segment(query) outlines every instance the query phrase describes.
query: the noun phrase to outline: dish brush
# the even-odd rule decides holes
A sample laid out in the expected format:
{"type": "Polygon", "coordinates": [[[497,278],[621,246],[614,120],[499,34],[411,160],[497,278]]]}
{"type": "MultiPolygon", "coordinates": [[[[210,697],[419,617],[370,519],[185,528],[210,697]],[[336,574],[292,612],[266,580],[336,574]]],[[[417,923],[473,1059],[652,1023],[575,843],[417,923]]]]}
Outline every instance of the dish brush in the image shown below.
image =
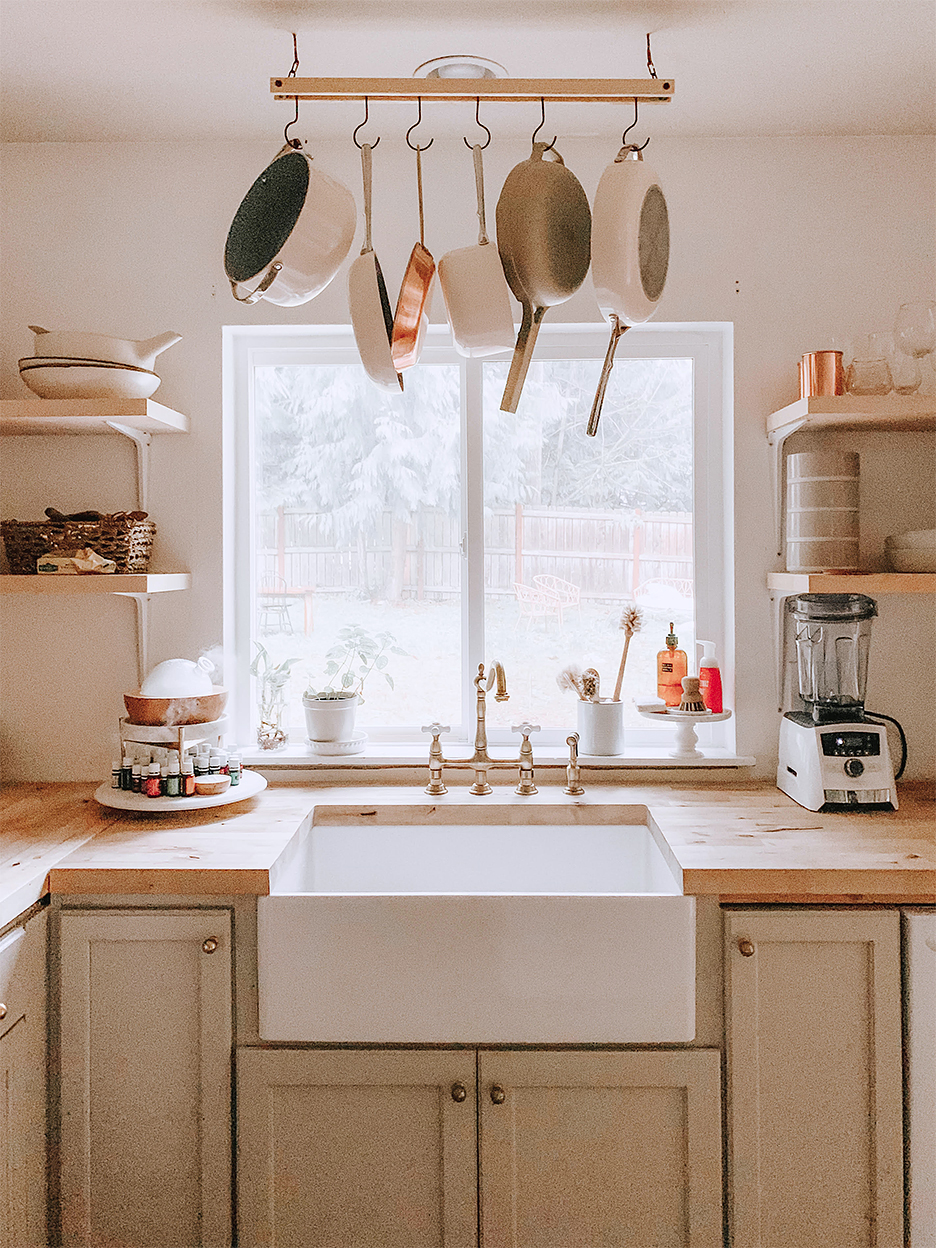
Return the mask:
{"type": "Polygon", "coordinates": [[[700,681],[698,677],[687,676],[682,679],[683,694],[678,709],[682,713],[706,713],[706,708],[700,690],[700,681]]]}
{"type": "Polygon", "coordinates": [[[642,612],[637,606],[624,607],[620,621],[619,628],[625,632],[625,640],[614,692],[613,702],[620,701],[621,691],[628,652],[632,637],[635,632],[639,631],[642,625],[642,612]]]}
{"type": "Polygon", "coordinates": [[[582,674],[583,693],[582,696],[583,700],[595,702],[599,702],[600,677],[598,671],[593,668],[588,668],[582,674]]]}

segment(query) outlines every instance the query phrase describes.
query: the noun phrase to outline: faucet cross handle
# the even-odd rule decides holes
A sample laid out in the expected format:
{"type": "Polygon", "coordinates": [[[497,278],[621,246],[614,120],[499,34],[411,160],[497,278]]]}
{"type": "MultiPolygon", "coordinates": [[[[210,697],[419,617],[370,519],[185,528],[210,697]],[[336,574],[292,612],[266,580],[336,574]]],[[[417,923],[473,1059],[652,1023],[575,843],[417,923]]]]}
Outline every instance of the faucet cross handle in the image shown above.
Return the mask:
{"type": "Polygon", "coordinates": [[[430,771],[429,780],[425,790],[427,794],[434,796],[444,795],[447,791],[443,778],[444,760],[439,740],[440,733],[450,731],[450,727],[435,721],[430,725],[421,727],[421,731],[431,733],[432,739],[429,754],[429,767],[430,771]]]}
{"type": "Polygon", "coordinates": [[[447,725],[442,725],[440,722],[436,721],[429,725],[421,727],[421,731],[425,733],[431,733],[434,739],[437,740],[441,733],[450,731],[452,729],[447,725]]]}
{"type": "Polygon", "coordinates": [[[529,738],[531,733],[540,730],[540,726],[526,721],[520,724],[512,726],[512,731],[522,733],[522,741],[519,754],[519,776],[518,783],[514,791],[520,796],[533,795],[538,791],[534,782],[533,755],[529,738]]]}
{"type": "Polygon", "coordinates": [[[520,732],[526,740],[531,733],[541,730],[541,726],[532,724],[528,720],[518,725],[512,725],[511,732],[520,732]]]}

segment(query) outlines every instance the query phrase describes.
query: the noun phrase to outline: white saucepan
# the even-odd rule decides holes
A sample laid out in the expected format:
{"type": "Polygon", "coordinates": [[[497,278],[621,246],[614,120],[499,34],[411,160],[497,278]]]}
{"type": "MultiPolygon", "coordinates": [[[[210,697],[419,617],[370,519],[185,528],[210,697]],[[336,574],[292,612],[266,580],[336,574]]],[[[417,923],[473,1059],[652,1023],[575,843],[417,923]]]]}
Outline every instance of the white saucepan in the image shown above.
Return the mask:
{"type": "Polygon", "coordinates": [[[513,350],[515,333],[509,291],[497,249],[487,238],[484,197],[482,147],[476,144],[472,149],[474,165],[479,225],[479,239],[476,245],[447,252],[439,262],[438,269],[441,288],[456,349],[465,357],[482,357],[513,350]]]}
{"type": "Polygon", "coordinates": [[[645,322],[652,316],[662,295],[667,275],[669,255],[669,220],[666,202],[658,177],[643,161],[641,151],[627,144],[603,173],[596,192],[592,215],[591,255],[592,275],[599,308],[611,324],[611,337],[586,432],[595,436],[618,341],[628,327],[645,322]]]}
{"type": "Polygon", "coordinates": [[[403,390],[403,379],[396,369],[391,352],[393,320],[385,282],[371,239],[371,194],[372,172],[371,145],[363,144],[361,148],[365,218],[365,239],[361,254],[351,265],[348,277],[349,309],[356,342],[365,372],[378,387],[390,390],[403,390]]]}
{"type": "Polygon", "coordinates": [[[253,303],[262,298],[282,306],[295,306],[309,301],[330,283],[352,246],[356,223],[356,210],[352,194],[343,185],[315,168],[311,157],[287,144],[254,182],[237,211],[227,237],[224,262],[233,295],[240,302],[253,303]]]}

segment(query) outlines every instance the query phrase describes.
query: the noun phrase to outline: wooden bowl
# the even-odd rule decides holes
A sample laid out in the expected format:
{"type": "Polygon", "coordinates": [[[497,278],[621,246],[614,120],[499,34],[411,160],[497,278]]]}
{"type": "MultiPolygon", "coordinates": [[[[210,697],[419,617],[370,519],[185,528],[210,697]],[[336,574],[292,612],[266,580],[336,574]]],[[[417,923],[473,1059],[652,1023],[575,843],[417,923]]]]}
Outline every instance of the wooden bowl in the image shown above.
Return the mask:
{"type": "Polygon", "coordinates": [[[220,774],[196,778],[195,783],[196,794],[203,796],[217,796],[225,792],[230,787],[230,775],[220,774]]]}
{"type": "Polygon", "coordinates": [[[157,726],[172,726],[212,722],[221,717],[228,697],[227,689],[214,685],[211,693],[181,698],[167,698],[149,697],[138,694],[124,694],[123,696],[129,722],[136,725],[157,726]]]}

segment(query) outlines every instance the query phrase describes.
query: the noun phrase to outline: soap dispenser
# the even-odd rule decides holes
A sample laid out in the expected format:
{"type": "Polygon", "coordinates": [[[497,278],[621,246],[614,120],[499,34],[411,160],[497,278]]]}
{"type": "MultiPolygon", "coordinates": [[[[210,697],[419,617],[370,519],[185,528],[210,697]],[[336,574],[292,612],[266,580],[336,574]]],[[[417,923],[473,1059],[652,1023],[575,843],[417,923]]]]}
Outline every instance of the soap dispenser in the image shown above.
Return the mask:
{"type": "Polygon", "coordinates": [[[699,673],[700,689],[703,701],[707,710],[717,714],[723,712],[723,697],[721,676],[718,662],[715,656],[715,642],[699,639],[695,644],[702,649],[702,655],[699,662],[699,673]]]}
{"type": "Polygon", "coordinates": [[[688,673],[687,653],[677,648],[678,639],[673,630],[675,626],[671,622],[669,626],[670,631],[665,640],[666,648],[657,653],[657,687],[658,695],[667,707],[678,708],[683,694],[682,680],[688,673]]]}

